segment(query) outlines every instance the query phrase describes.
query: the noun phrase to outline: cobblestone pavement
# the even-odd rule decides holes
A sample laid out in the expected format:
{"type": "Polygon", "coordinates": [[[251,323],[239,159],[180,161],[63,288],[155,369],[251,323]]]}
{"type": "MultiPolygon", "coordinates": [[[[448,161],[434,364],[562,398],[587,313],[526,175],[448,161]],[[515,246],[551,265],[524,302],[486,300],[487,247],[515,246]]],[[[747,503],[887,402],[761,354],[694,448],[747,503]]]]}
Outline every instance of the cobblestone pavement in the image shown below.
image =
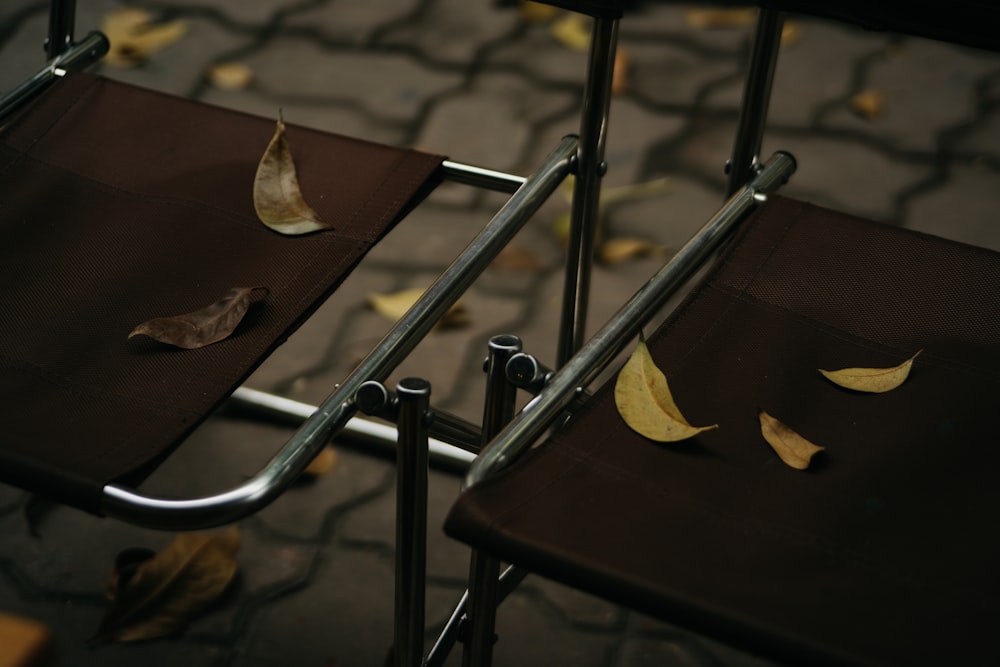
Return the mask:
{"type": "MultiPolygon", "coordinates": [[[[548,23],[523,23],[517,10],[480,0],[189,0],[135,1],[166,19],[183,19],[186,36],[134,69],[102,69],[107,76],[269,116],[281,108],[287,120],[383,142],[425,147],[471,163],[522,172],[538,161],[561,135],[575,130],[585,55],[553,40],[548,23]],[[203,76],[208,65],[244,62],[256,76],[250,87],[235,91],[216,88],[203,76]]],[[[292,489],[260,514],[242,522],[241,578],[218,606],[174,640],[87,648],[106,606],[102,591],[115,554],[129,546],[163,547],[172,536],[44,504],[13,488],[0,487],[0,610],[42,620],[52,629],[61,665],[368,667],[381,664],[391,639],[394,473],[390,464],[343,448],[332,473],[292,489]]],[[[801,163],[787,192],[894,223],[1000,249],[1000,57],[931,42],[896,38],[795,19],[779,70],[767,149],[787,148],[801,163]],[[886,94],[881,113],[868,120],[851,111],[847,100],[866,89],[886,94]]],[[[679,6],[645,2],[623,23],[621,43],[629,58],[628,88],[614,100],[609,136],[608,187],[667,177],[667,189],[607,207],[604,237],[639,237],[676,249],[719,202],[747,47],[748,25],[700,29],[679,6]]],[[[445,186],[382,243],[333,298],[252,377],[250,386],[318,403],[389,326],[365,305],[366,294],[426,285],[473,236],[501,199],[460,186],[445,186]]],[[[554,357],[562,249],[551,224],[568,206],[556,198],[516,238],[516,252],[486,272],[464,299],[470,326],[433,333],[389,381],[415,374],[432,381],[434,405],[478,421],[482,394],[481,363],[489,336],[516,332],[543,361],[554,357]]],[[[497,664],[522,666],[758,665],[761,660],[559,586],[532,578],[500,608],[497,664]]],[[[148,490],[183,495],[218,491],[245,478],[290,434],[284,426],[215,417],[147,483],[148,490]]],[[[430,493],[428,636],[441,626],[463,587],[468,551],[442,536],[439,526],[459,487],[455,476],[433,472],[430,493]]],[[[41,65],[46,3],[39,0],[5,0],[0,12],[0,90],[41,65]]],[[[641,258],[596,268],[590,327],[597,327],[657,268],[658,258],[641,258]]],[[[94,26],[118,4],[112,0],[80,0],[78,27],[94,26]]]]}

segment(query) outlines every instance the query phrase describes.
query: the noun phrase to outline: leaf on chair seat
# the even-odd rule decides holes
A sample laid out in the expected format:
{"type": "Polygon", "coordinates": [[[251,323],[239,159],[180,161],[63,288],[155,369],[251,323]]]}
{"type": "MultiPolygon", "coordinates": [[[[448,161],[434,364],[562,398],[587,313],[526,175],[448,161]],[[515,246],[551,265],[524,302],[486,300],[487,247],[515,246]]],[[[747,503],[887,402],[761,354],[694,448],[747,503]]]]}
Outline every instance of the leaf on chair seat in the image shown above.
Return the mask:
{"type": "Polygon", "coordinates": [[[845,368],[833,371],[818,369],[822,375],[839,386],[861,392],[876,393],[882,393],[890,391],[898,387],[908,378],[913,363],[922,350],[897,366],[886,368],[845,368]]]}
{"type": "Polygon", "coordinates": [[[683,417],[671,393],[665,376],[656,366],[641,335],[637,346],[618,375],[615,386],[614,397],[619,414],[631,429],[649,439],[660,442],[672,442],[687,439],[704,431],[717,428],[719,425],[693,426],[683,417]]]}
{"type": "MultiPolygon", "coordinates": [[[[427,290],[423,288],[412,288],[386,294],[372,293],[367,298],[369,304],[377,313],[394,322],[402,318],[427,290]]],[[[459,328],[469,324],[469,317],[464,307],[460,302],[456,302],[444,315],[435,326],[436,329],[459,328]]]]}
{"type": "Polygon", "coordinates": [[[814,455],[824,450],[824,447],[816,445],[804,438],[782,422],[762,410],[759,413],[762,435],[782,461],[792,468],[803,470],[808,468],[814,455]]]}
{"type": "Polygon", "coordinates": [[[269,228],[284,235],[300,235],[332,228],[321,220],[318,215],[307,203],[302,194],[289,142],[286,137],[284,118],[279,114],[275,132],[258,164],[253,187],[253,201],[258,218],[269,228]]]}
{"type": "Polygon", "coordinates": [[[194,618],[206,610],[228,587],[238,571],[235,555],[239,547],[240,537],[236,527],[221,532],[180,534],[162,551],[139,562],[129,577],[125,578],[115,568],[107,591],[113,605],[106,613],[94,638],[93,642],[147,640],[177,634],[194,618]]]}
{"type": "Polygon", "coordinates": [[[225,339],[230,336],[242,320],[251,305],[265,298],[269,292],[265,287],[251,287],[249,288],[232,288],[218,300],[207,307],[185,314],[151,319],[137,326],[129,335],[129,339],[139,335],[144,335],[166,344],[185,349],[196,349],[225,339]]]}

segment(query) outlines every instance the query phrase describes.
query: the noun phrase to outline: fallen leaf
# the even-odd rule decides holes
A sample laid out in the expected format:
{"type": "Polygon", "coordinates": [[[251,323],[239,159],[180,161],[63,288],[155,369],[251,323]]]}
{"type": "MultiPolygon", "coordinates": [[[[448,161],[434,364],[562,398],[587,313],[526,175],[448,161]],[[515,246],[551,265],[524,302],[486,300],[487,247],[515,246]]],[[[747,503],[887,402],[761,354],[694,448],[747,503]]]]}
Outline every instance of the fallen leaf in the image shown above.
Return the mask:
{"type": "Polygon", "coordinates": [[[490,265],[491,268],[502,270],[521,271],[531,272],[532,271],[538,271],[546,268],[546,264],[541,260],[537,254],[521,245],[515,244],[510,244],[504,247],[490,265]]]}
{"type": "Polygon", "coordinates": [[[258,165],[253,188],[254,206],[259,219],[271,229],[285,235],[300,235],[330,228],[306,202],[302,194],[290,146],[286,137],[283,117],[279,114],[275,132],[258,165]]]}
{"type": "Polygon", "coordinates": [[[804,470],[809,467],[812,457],[819,452],[824,450],[824,447],[816,445],[807,440],[783,423],[765,412],[760,410],[759,415],[762,435],[783,462],[795,469],[804,470]]]}
{"type": "Polygon", "coordinates": [[[629,72],[631,64],[631,56],[629,51],[623,48],[618,48],[614,62],[612,76],[612,83],[611,90],[612,94],[625,94],[629,89],[630,85],[629,76],[629,72]]]}
{"type": "Polygon", "coordinates": [[[522,0],[520,7],[520,17],[523,22],[530,23],[539,23],[547,21],[555,17],[560,11],[557,7],[529,0],[522,0]]]}
{"type": "Polygon", "coordinates": [[[684,440],[704,431],[717,428],[718,424],[707,426],[692,426],[682,415],[673,398],[665,376],[656,366],[641,335],[637,346],[618,375],[615,386],[614,397],[618,412],[629,427],[641,435],[657,442],[670,442],[684,440]]]}
{"type": "Polygon", "coordinates": [[[575,13],[569,13],[552,23],[550,30],[551,35],[562,45],[574,51],[588,51],[591,38],[591,22],[589,17],[583,14],[575,13]]]}
{"type": "Polygon", "coordinates": [[[225,90],[240,90],[248,87],[253,80],[254,76],[253,72],[247,64],[233,62],[215,64],[208,69],[206,75],[209,81],[218,88],[225,90]]]}
{"type": "Polygon", "coordinates": [[[913,362],[922,351],[921,350],[899,365],[891,368],[845,368],[831,371],[819,369],[819,372],[831,381],[842,387],[858,391],[872,393],[885,393],[898,387],[908,378],[913,362]]]}
{"type": "Polygon", "coordinates": [[[117,572],[111,576],[118,579],[118,585],[108,588],[112,604],[103,619],[93,641],[139,641],[174,635],[212,604],[227,588],[237,572],[236,554],[240,539],[237,528],[214,533],[186,533],[178,535],[164,550],[140,563],[131,578],[124,582],[117,572]]]}
{"type": "MultiPolygon", "coordinates": [[[[425,292],[425,288],[413,288],[387,294],[372,293],[368,295],[367,299],[370,306],[379,314],[394,322],[399,320],[416,302],[425,292]]],[[[465,326],[469,323],[468,315],[460,302],[456,302],[442,317],[436,325],[435,329],[458,328],[465,326]]]]}
{"type": "Polygon", "coordinates": [[[110,48],[102,62],[115,67],[132,67],[142,63],[157,51],[177,41],[186,34],[187,26],[183,21],[156,22],[153,14],[141,8],[124,6],[113,10],[104,16],[102,23],[102,32],[109,38],[110,48]]]}
{"type": "Polygon", "coordinates": [[[848,103],[852,111],[856,114],[867,119],[872,120],[880,116],[883,112],[886,100],[886,96],[884,92],[878,90],[870,89],[861,92],[851,97],[848,103]]]}
{"type": "Polygon", "coordinates": [[[151,319],[137,326],[129,335],[129,339],[139,335],[145,335],[159,342],[185,349],[197,349],[225,339],[230,336],[242,320],[251,305],[264,299],[269,294],[268,289],[261,287],[232,288],[218,300],[210,305],[196,311],[180,315],[151,319]]]}
{"type": "Polygon", "coordinates": [[[725,8],[713,9],[687,8],[684,12],[685,21],[689,26],[702,29],[709,28],[734,27],[749,25],[753,23],[756,17],[756,10],[752,8],[725,8]]]}
{"type": "Polygon", "coordinates": [[[783,47],[788,47],[798,42],[801,38],[802,32],[800,24],[792,21],[785,21],[782,26],[780,45],[783,47]]]}
{"type": "Polygon", "coordinates": [[[631,259],[645,257],[660,257],[666,254],[666,247],[648,240],[639,238],[613,238],[602,243],[598,249],[597,257],[600,262],[607,265],[614,265],[631,259]]]}
{"type": "Polygon", "coordinates": [[[303,474],[313,478],[322,476],[330,472],[336,466],[337,458],[335,450],[330,447],[325,447],[310,463],[304,470],[303,474]]]}

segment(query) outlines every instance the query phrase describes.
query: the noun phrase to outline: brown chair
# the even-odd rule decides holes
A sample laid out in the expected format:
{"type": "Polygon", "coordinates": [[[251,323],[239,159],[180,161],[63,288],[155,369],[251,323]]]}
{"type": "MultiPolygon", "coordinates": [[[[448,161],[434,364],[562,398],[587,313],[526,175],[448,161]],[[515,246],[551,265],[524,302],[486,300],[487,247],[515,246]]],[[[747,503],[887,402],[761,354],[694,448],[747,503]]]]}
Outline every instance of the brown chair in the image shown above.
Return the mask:
{"type": "Polygon", "coordinates": [[[778,153],[763,166],[757,160],[784,11],[799,11],[993,49],[1000,47],[991,30],[1000,15],[992,2],[913,3],[904,10],[876,3],[787,2],[763,2],[732,167],[732,196],[723,209],[570,360],[553,374],[523,356],[507,366],[512,381],[542,390],[486,447],[474,463],[444,529],[488,558],[514,563],[514,575],[530,571],[789,664],[917,665],[998,663],[1000,652],[992,634],[997,621],[999,537],[991,527],[1000,507],[994,471],[1000,463],[993,420],[1000,389],[1000,253],[871,221],[770,194],[796,167],[790,156],[778,153]],[[720,424],[684,443],[656,444],[627,428],[615,408],[613,378],[582,403],[578,389],[594,381],[701,264],[719,250],[709,269],[648,339],[651,352],[691,424],[720,424]],[[891,392],[871,395],[837,387],[817,372],[819,368],[892,367],[921,350],[907,382],[891,392]],[[758,414],[762,409],[825,449],[805,472],[784,465],[762,437],[758,414]]]}

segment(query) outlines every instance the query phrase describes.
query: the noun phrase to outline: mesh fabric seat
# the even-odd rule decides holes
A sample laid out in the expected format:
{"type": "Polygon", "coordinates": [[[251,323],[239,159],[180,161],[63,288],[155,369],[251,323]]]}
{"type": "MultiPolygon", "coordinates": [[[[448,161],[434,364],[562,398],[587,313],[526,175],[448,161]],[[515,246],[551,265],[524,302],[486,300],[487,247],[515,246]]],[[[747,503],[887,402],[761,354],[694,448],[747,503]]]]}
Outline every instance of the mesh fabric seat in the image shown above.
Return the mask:
{"type": "Polygon", "coordinates": [[[79,507],[96,512],[102,487],[113,480],[133,483],[188,433],[325,299],[380,237],[439,180],[442,157],[358,141],[298,127],[288,128],[303,190],[333,230],[301,237],[285,237],[264,227],[254,214],[251,190],[257,163],[274,130],[274,122],[140,89],[83,73],[69,73],[0,132],[0,229],[4,236],[0,298],[5,318],[0,344],[5,431],[0,454],[0,480],[38,490],[79,507]],[[270,295],[253,309],[230,339],[198,350],[183,351],[128,336],[134,326],[153,317],[190,312],[216,301],[231,287],[266,286],[270,295]]]}

